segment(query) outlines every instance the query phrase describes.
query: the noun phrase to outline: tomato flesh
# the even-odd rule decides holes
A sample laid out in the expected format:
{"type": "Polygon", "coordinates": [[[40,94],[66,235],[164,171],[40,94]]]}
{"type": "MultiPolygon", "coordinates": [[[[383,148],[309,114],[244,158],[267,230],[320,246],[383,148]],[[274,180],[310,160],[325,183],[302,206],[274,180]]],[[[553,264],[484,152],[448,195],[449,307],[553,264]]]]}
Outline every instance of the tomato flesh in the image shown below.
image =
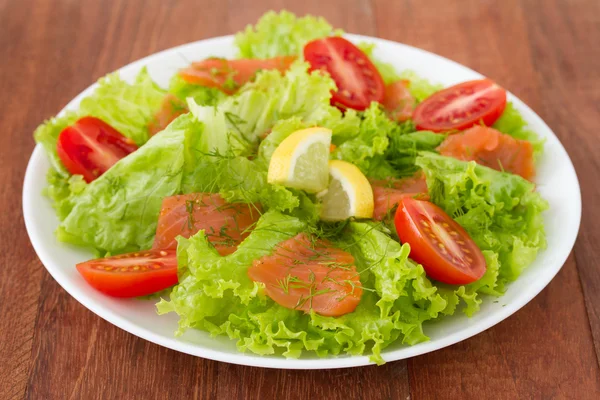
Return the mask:
{"type": "Polygon", "coordinates": [[[373,101],[382,103],[384,97],[385,87],[382,77],[367,55],[346,39],[339,37],[327,37],[310,42],[304,46],[304,58],[311,64],[311,70],[326,70],[337,85],[337,90],[332,92],[332,104],[342,108],[350,108],[358,110],[365,110],[373,101]]]}
{"type": "Polygon", "coordinates": [[[203,86],[214,87],[228,94],[233,94],[240,87],[252,79],[259,70],[271,70],[275,69],[284,72],[286,71],[296,58],[292,56],[284,56],[267,59],[246,59],[228,60],[220,58],[211,58],[198,62],[191,63],[191,66],[180,71],[179,74],[187,82],[203,86]]]}
{"type": "Polygon", "coordinates": [[[339,316],[354,311],[360,301],[362,293],[362,288],[352,255],[340,249],[335,248],[326,240],[310,238],[307,234],[302,233],[279,244],[273,254],[254,261],[247,274],[253,281],[264,283],[266,294],[277,303],[284,307],[309,312],[313,310],[319,314],[327,316],[339,316]]]}
{"type": "Polygon", "coordinates": [[[395,226],[400,240],[404,243],[408,243],[411,247],[410,258],[421,264],[430,278],[449,284],[469,284],[479,279],[485,274],[486,268],[485,259],[481,251],[463,228],[440,208],[431,202],[409,198],[405,198],[400,201],[395,217],[395,226]]]}
{"type": "Polygon", "coordinates": [[[57,153],[66,169],[73,175],[80,174],[89,183],[104,173],[119,160],[137,149],[136,144],[130,139],[124,136],[107,123],[95,117],[83,117],[63,130],[58,137],[57,146],[57,153]]]}
{"type": "Polygon", "coordinates": [[[415,104],[415,100],[408,89],[409,85],[409,81],[405,80],[399,80],[386,86],[385,91],[385,95],[382,104],[390,118],[398,122],[403,122],[411,118],[415,104]]]}
{"type": "Polygon", "coordinates": [[[528,141],[516,139],[509,135],[500,132],[492,128],[476,125],[463,132],[449,136],[436,148],[442,155],[456,158],[466,161],[475,161],[480,164],[501,171],[505,171],[519,175],[526,179],[531,180],[535,174],[535,165],[533,157],[533,145],[528,141]]]}
{"type": "Polygon", "coordinates": [[[163,130],[175,119],[179,116],[188,112],[189,111],[185,102],[181,100],[172,94],[167,94],[164,98],[160,108],[155,114],[153,118],[148,125],[148,131],[151,137],[163,130]]]}
{"type": "Polygon", "coordinates": [[[156,234],[153,249],[176,249],[178,236],[189,238],[200,230],[204,230],[208,240],[212,243],[220,254],[224,256],[232,253],[237,249],[237,245],[250,234],[250,229],[256,222],[260,216],[261,208],[259,204],[227,203],[219,194],[207,193],[194,193],[190,194],[171,196],[163,199],[162,207],[159,216],[156,234]]]}
{"type": "Polygon", "coordinates": [[[417,106],[414,112],[413,117],[417,129],[438,132],[466,129],[474,125],[482,123],[487,126],[491,126],[500,116],[506,107],[506,91],[489,79],[481,79],[462,83],[439,91],[430,96],[417,106]]]}
{"type": "Polygon", "coordinates": [[[76,268],[83,277],[92,287],[105,294],[115,297],[135,297],[148,295],[167,288],[178,283],[176,254],[176,250],[149,250],[92,260],[77,264],[76,268]]]}

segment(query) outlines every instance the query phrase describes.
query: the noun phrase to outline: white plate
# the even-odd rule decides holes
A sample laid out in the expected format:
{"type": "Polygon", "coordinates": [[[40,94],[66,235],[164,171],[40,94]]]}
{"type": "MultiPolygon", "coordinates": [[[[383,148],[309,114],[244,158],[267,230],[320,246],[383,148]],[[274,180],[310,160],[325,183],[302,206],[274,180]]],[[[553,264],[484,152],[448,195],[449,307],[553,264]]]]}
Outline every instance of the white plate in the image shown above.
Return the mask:
{"type": "MultiPolygon", "coordinates": [[[[177,327],[177,316],[173,314],[157,316],[153,301],[121,300],[104,296],[89,287],[77,272],[74,265],[91,257],[89,253],[81,249],[58,242],[53,232],[58,227],[58,221],[48,199],[40,193],[46,184],[45,176],[50,164],[39,144],[33,152],[26,172],[23,193],[23,206],[25,223],[33,246],[43,264],[58,283],[80,303],[107,321],[135,335],[160,345],[196,356],[243,365],[295,369],[320,369],[358,366],[370,364],[368,356],[344,356],[322,359],[309,358],[289,359],[273,356],[261,356],[237,351],[233,342],[224,337],[212,338],[204,332],[190,330],[183,337],[175,338],[173,334],[177,327]]],[[[424,327],[431,340],[411,347],[399,345],[388,347],[381,356],[387,361],[398,360],[433,351],[466,339],[500,322],[525,305],[544,288],[557,273],[565,262],[576,239],[581,217],[581,201],[579,185],[573,166],[565,150],[548,126],[526,105],[510,93],[509,98],[523,115],[533,130],[546,139],[544,154],[538,165],[537,183],[539,192],[550,203],[550,209],[544,214],[549,248],[539,254],[534,263],[526,269],[518,280],[510,285],[505,295],[496,304],[488,299],[482,304],[481,311],[471,318],[459,314],[424,327]]],[[[380,39],[355,35],[347,35],[353,42],[366,41],[377,43],[375,55],[380,59],[391,63],[398,69],[412,69],[425,78],[447,85],[480,78],[480,74],[445,58],[413,47],[380,39]]],[[[228,36],[200,41],[163,51],[135,62],[118,70],[124,79],[131,80],[143,66],[147,66],[152,77],[161,85],[166,87],[171,76],[189,60],[198,60],[211,56],[234,57],[233,36],[228,36]]],[[[94,91],[95,83],[71,101],[64,109],[76,109],[81,99],[94,91]]]]}

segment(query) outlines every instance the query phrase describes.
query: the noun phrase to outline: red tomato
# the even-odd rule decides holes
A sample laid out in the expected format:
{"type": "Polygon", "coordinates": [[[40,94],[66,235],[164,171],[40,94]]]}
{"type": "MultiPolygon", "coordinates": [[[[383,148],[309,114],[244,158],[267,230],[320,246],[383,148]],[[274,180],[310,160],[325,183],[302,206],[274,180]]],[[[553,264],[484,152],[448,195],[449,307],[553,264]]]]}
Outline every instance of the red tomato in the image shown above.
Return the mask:
{"type": "Polygon", "coordinates": [[[312,70],[326,70],[335,82],[338,90],[333,92],[331,103],[342,108],[350,108],[358,110],[365,110],[373,101],[382,103],[384,97],[385,87],[381,75],[366,54],[346,39],[339,37],[327,37],[310,42],[304,46],[304,57],[310,64],[312,70]]]}
{"type": "Polygon", "coordinates": [[[229,60],[218,58],[210,58],[199,62],[195,62],[189,67],[180,71],[179,74],[183,79],[191,83],[203,86],[211,87],[215,87],[228,94],[232,94],[241,86],[252,79],[258,71],[276,69],[282,72],[286,71],[296,58],[293,56],[284,56],[267,59],[245,59],[229,60]]]}
{"type": "Polygon", "coordinates": [[[454,130],[462,130],[481,123],[490,126],[500,117],[506,105],[506,91],[489,79],[481,79],[462,83],[437,92],[426,99],[416,107],[413,116],[417,129],[438,132],[454,130]]]}
{"type": "Polygon", "coordinates": [[[482,165],[501,171],[505,171],[520,175],[524,178],[531,180],[535,174],[535,164],[533,158],[533,147],[529,141],[516,139],[509,135],[500,132],[492,128],[476,125],[461,133],[448,136],[437,149],[443,155],[452,157],[467,161],[473,160],[482,165]]]}
{"type": "Polygon", "coordinates": [[[386,86],[385,91],[385,95],[382,103],[389,117],[393,120],[400,122],[406,121],[412,117],[413,111],[415,104],[415,100],[408,89],[409,81],[405,80],[399,80],[386,86]]]}
{"type": "Polygon", "coordinates": [[[179,116],[188,112],[189,111],[185,102],[181,100],[172,94],[167,94],[164,98],[160,108],[156,113],[148,125],[148,129],[150,136],[154,136],[157,133],[163,130],[175,119],[179,116]]]}
{"type": "Polygon", "coordinates": [[[175,249],[177,245],[176,237],[181,236],[188,238],[203,229],[208,239],[215,247],[220,254],[224,256],[232,253],[237,249],[237,245],[250,234],[250,229],[256,222],[260,216],[261,209],[259,205],[239,203],[227,203],[219,194],[203,193],[190,194],[167,197],[163,200],[158,222],[153,249],[175,249]]]}
{"type": "Polygon", "coordinates": [[[90,285],[101,292],[114,297],[134,297],[148,295],[167,288],[178,283],[176,254],[176,250],[147,250],[138,252],[87,261],[76,265],[77,270],[90,285]]]}
{"type": "Polygon", "coordinates": [[[430,278],[449,284],[468,284],[481,278],[486,270],[486,262],[481,251],[463,228],[440,208],[431,202],[409,198],[405,198],[400,201],[395,217],[395,226],[400,240],[404,243],[409,243],[411,247],[410,257],[422,265],[430,278]]]}
{"type": "Polygon", "coordinates": [[[362,293],[362,288],[358,273],[354,264],[354,259],[352,255],[340,249],[334,248],[330,242],[321,239],[313,240],[306,234],[302,233],[279,244],[273,254],[254,261],[248,272],[249,277],[254,281],[264,283],[266,294],[277,303],[286,308],[301,310],[308,312],[312,310],[319,314],[327,316],[339,316],[354,311],[360,301],[362,293]]]}
{"type": "Polygon", "coordinates": [[[104,173],[119,160],[137,149],[136,144],[130,139],[124,136],[105,122],[95,117],[83,117],[63,130],[58,137],[57,146],[57,153],[63,164],[70,173],[83,175],[84,179],[89,183],[104,173]]]}

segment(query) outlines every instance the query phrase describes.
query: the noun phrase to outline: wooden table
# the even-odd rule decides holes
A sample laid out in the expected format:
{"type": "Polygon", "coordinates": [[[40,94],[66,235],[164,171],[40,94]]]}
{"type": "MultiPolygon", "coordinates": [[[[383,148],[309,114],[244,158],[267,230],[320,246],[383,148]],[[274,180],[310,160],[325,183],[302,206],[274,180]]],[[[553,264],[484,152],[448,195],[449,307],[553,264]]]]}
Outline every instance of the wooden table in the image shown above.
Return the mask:
{"type": "Polygon", "coordinates": [[[407,0],[259,0],[238,1],[112,0],[0,0],[0,88],[2,93],[0,151],[0,398],[48,399],[148,399],[220,398],[432,399],[477,398],[501,399],[600,398],[600,246],[600,213],[594,204],[600,199],[600,46],[600,0],[491,1],[407,0]],[[426,49],[460,62],[500,82],[533,108],[556,132],[575,164],[582,187],[584,206],[582,225],[575,250],[559,274],[543,292],[514,316],[473,338],[437,352],[376,367],[304,372],[240,367],[189,356],[148,343],[105,322],[71,298],[44,269],[28,241],[21,212],[21,189],[25,168],[34,144],[31,133],[40,122],[59,111],[71,98],[101,76],[139,58],[179,44],[238,31],[270,8],[323,15],[334,25],[350,32],[382,37],[426,49]]]}

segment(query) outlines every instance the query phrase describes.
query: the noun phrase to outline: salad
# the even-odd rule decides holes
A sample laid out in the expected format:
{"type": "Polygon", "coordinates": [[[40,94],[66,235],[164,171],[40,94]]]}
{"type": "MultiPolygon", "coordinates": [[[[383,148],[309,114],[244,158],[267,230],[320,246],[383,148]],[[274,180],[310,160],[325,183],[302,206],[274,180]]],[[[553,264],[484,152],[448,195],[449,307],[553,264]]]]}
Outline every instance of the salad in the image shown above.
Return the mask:
{"type": "Polygon", "coordinates": [[[56,232],[58,240],[93,250],[97,258],[74,266],[91,287],[110,296],[156,298],[158,314],[175,313],[179,316],[178,336],[192,328],[231,338],[240,351],[296,357],[307,352],[320,357],[368,354],[375,363],[383,363],[382,350],[393,343],[411,345],[427,340],[423,324],[461,311],[471,316],[489,296],[502,296],[508,283],[516,279],[546,245],[542,214],[548,205],[535,190],[535,160],[543,150],[543,143],[506,98],[506,90],[487,78],[445,88],[425,80],[412,71],[400,71],[374,57],[373,44],[351,43],[322,18],[270,12],[235,36],[237,59],[210,58],[196,61],[175,73],[167,89],[159,87],[144,68],[131,84],[113,73],[101,79],[94,93],[82,100],[79,109],[52,118],[37,128],[34,134],[51,161],[46,192],[61,222],[56,232]]]}

